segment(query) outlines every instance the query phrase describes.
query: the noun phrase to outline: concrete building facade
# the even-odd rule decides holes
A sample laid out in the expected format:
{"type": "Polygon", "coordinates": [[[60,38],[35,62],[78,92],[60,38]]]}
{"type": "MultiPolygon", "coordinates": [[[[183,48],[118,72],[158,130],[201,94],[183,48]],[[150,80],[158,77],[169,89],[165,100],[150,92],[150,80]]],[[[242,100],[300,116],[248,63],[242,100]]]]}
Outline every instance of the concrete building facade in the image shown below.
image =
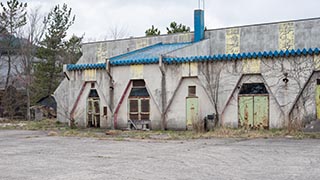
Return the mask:
{"type": "Polygon", "coordinates": [[[220,125],[237,128],[239,127],[264,129],[273,128],[281,128],[294,124],[301,125],[315,119],[320,119],[320,50],[320,18],[216,29],[204,31],[203,10],[195,10],[195,33],[187,33],[126,39],[83,44],[83,55],[77,64],[64,65],[65,78],[55,92],[55,98],[57,102],[57,116],[59,121],[68,122],[72,120],[79,126],[83,127],[124,128],[145,126],[152,129],[166,129],[183,130],[193,127],[203,120],[208,115],[215,114],[220,125]]]}

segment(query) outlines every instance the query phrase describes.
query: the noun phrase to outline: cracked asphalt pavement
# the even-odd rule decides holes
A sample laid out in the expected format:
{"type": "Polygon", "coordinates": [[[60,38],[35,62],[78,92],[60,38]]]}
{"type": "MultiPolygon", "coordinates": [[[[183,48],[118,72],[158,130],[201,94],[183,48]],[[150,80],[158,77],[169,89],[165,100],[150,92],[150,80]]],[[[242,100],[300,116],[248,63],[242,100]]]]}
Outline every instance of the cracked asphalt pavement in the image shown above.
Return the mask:
{"type": "Polygon", "coordinates": [[[10,180],[27,179],[37,180],[48,179],[56,180],[63,179],[149,179],[236,179],[300,179],[316,180],[320,179],[320,140],[312,139],[297,140],[284,138],[268,139],[206,139],[175,141],[143,140],[118,141],[89,138],[67,137],[47,136],[47,132],[37,131],[5,130],[0,130],[0,179],[10,180]]]}

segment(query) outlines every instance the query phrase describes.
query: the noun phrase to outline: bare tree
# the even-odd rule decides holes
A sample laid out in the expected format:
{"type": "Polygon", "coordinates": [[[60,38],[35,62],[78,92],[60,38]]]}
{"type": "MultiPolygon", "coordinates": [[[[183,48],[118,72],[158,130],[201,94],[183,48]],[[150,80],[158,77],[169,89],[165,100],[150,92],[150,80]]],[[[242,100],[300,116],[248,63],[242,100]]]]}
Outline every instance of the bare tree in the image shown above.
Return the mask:
{"type": "Polygon", "coordinates": [[[7,32],[5,43],[7,45],[5,46],[8,65],[6,81],[5,86],[6,90],[9,85],[11,69],[11,59],[12,55],[16,53],[15,49],[19,44],[15,36],[17,34],[17,30],[22,27],[26,24],[26,11],[27,3],[23,3],[16,0],[11,0],[7,2],[5,6],[2,2],[0,3],[2,10],[0,14],[0,21],[1,33],[7,32]]]}
{"type": "Polygon", "coordinates": [[[31,10],[27,17],[28,24],[26,28],[22,31],[21,38],[25,40],[23,44],[20,49],[21,55],[21,60],[20,64],[21,68],[19,76],[25,80],[22,81],[26,84],[24,84],[26,92],[27,100],[27,119],[30,120],[31,118],[30,111],[31,101],[30,88],[32,81],[32,68],[33,64],[36,60],[36,53],[37,47],[42,39],[46,26],[46,24],[42,22],[42,21],[44,17],[45,16],[40,14],[40,7],[31,10]]]}
{"type": "Polygon", "coordinates": [[[128,32],[127,27],[120,25],[112,25],[109,29],[109,33],[105,38],[105,40],[110,39],[114,40],[124,38],[128,36],[128,32]]]}
{"type": "Polygon", "coordinates": [[[201,74],[202,74],[204,78],[204,82],[205,88],[209,94],[210,101],[213,103],[214,109],[216,113],[216,124],[220,121],[220,117],[218,108],[219,94],[220,81],[222,70],[225,68],[226,62],[214,63],[214,65],[211,63],[207,62],[203,64],[202,63],[203,67],[199,68],[201,69],[201,74]]]}

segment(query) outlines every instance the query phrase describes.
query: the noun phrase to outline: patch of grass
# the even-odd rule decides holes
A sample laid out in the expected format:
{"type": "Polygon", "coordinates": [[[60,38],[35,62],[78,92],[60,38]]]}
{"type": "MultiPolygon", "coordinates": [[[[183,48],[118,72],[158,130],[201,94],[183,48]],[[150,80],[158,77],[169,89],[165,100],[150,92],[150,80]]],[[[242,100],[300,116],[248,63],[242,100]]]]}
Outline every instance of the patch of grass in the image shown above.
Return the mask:
{"type": "Polygon", "coordinates": [[[71,129],[67,123],[63,123],[59,122],[54,119],[46,119],[48,120],[36,121],[10,121],[0,122],[0,129],[13,129],[32,130],[36,130],[49,131],[47,136],[62,136],[85,137],[103,139],[113,139],[117,141],[122,141],[128,139],[143,139],[166,140],[183,140],[205,138],[266,138],[283,137],[297,139],[311,138],[314,139],[320,139],[320,133],[307,133],[297,130],[280,129],[258,130],[236,129],[224,127],[220,127],[216,128],[212,131],[207,132],[187,131],[170,131],[172,130],[164,131],[137,131],[133,130],[129,131],[113,130],[106,130],[102,128],[88,128],[84,129],[78,128],[71,129]]]}
{"type": "Polygon", "coordinates": [[[54,119],[45,119],[47,120],[35,121],[25,121],[26,125],[23,129],[28,130],[54,130],[67,129],[68,127],[69,126],[65,123],[62,123],[57,121],[54,119]]]}

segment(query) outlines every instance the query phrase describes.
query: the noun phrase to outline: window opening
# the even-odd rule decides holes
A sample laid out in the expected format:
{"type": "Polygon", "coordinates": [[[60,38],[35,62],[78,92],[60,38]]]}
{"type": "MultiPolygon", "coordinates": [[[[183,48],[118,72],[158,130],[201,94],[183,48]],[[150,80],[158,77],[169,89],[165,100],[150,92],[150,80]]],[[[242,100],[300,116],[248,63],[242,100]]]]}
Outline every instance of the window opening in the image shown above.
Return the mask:
{"type": "Polygon", "coordinates": [[[191,97],[195,97],[196,95],[196,86],[188,86],[188,96],[191,97]]]}
{"type": "Polygon", "coordinates": [[[135,80],[133,81],[132,82],[132,88],[129,95],[129,119],[132,120],[150,120],[150,99],[149,94],[146,88],[144,80],[135,80]]]}
{"type": "Polygon", "coordinates": [[[239,94],[268,94],[268,92],[264,84],[265,83],[245,83],[243,84],[242,84],[239,94]]]}

